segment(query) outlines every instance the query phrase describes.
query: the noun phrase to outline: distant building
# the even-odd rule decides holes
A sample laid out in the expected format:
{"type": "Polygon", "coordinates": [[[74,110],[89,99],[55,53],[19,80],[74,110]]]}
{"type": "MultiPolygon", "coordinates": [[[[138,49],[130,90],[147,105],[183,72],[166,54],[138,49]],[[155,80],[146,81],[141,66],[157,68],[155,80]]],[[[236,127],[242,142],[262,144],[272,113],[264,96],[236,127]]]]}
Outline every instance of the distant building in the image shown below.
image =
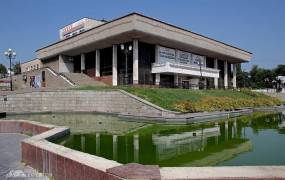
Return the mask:
{"type": "Polygon", "coordinates": [[[84,18],[61,29],[60,30],[60,40],[54,43],[36,50],[37,58],[42,62],[42,66],[52,68],[55,72],[74,73],[84,73],[95,79],[115,86],[124,84],[145,85],[154,85],[164,87],[181,87],[188,88],[202,83],[208,87],[221,88],[236,87],[236,64],[248,62],[252,59],[252,53],[225,43],[190,31],[137,13],[132,13],[108,22],[84,18]],[[130,48],[127,58],[121,48],[121,44],[126,48],[130,48]]]}
{"type": "Polygon", "coordinates": [[[32,59],[34,60],[27,61],[23,63],[21,63],[21,71],[22,73],[27,72],[32,70],[36,70],[42,68],[43,64],[42,66],[42,61],[38,59],[32,59]]]}

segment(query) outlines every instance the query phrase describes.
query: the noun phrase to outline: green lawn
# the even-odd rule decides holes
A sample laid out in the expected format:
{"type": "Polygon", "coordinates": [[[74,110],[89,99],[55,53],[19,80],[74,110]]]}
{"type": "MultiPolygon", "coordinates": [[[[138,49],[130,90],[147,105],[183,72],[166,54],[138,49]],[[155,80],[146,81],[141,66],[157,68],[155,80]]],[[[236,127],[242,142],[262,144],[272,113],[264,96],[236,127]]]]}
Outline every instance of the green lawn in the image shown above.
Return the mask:
{"type": "Polygon", "coordinates": [[[169,110],[173,110],[183,112],[215,111],[216,110],[230,110],[239,108],[244,107],[254,107],[261,106],[278,105],[282,103],[278,100],[260,93],[251,92],[250,90],[234,91],[236,90],[196,90],[180,89],[158,88],[143,88],[128,86],[115,87],[109,86],[99,87],[89,86],[85,86],[76,88],[76,90],[107,90],[122,89],[128,92],[138,96],[159,106],[169,110]]]}

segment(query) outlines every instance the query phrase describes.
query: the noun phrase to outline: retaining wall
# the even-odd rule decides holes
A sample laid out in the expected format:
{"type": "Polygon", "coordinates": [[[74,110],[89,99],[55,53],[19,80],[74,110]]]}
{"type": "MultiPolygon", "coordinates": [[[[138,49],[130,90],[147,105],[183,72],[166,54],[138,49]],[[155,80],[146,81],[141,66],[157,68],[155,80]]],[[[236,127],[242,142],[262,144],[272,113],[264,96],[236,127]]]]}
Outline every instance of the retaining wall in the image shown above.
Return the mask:
{"type": "MultiPolygon", "coordinates": [[[[47,175],[52,177],[56,180],[92,180],[96,179],[113,180],[118,180],[125,179],[126,175],[122,174],[121,168],[128,169],[123,172],[125,173],[129,171],[133,173],[134,165],[137,172],[140,172],[141,169],[145,169],[144,165],[132,164],[125,166],[113,161],[81,152],[74,150],[49,142],[49,141],[58,139],[70,133],[69,128],[42,124],[34,122],[21,120],[5,120],[0,122],[0,133],[31,133],[36,135],[26,139],[21,142],[22,157],[22,161],[28,165],[47,175]]],[[[141,179],[152,179],[153,173],[150,172],[146,174],[139,173],[139,176],[132,176],[141,179]]],[[[150,168],[151,171],[154,167],[154,170],[159,173],[159,168],[155,166],[150,168]]],[[[156,177],[160,178],[160,174],[156,174],[156,177]]],[[[150,169],[147,166],[146,169],[150,169]]]]}
{"type": "Polygon", "coordinates": [[[53,92],[31,92],[15,94],[11,94],[4,96],[0,96],[0,112],[17,113],[44,112],[96,112],[113,113],[120,114],[118,113],[129,114],[139,116],[161,117],[163,111],[157,107],[153,106],[141,101],[134,97],[126,93],[119,91],[55,91],[53,92]]]}

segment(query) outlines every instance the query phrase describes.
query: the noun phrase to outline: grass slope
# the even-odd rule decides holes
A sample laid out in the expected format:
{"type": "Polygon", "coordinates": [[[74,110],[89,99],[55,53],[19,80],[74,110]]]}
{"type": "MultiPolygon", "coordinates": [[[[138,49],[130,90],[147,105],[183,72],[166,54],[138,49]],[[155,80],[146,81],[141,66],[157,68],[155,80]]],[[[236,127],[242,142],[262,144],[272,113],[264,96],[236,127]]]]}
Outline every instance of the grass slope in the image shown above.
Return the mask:
{"type": "Polygon", "coordinates": [[[278,105],[282,104],[282,102],[274,98],[265,95],[260,93],[253,92],[249,90],[243,90],[239,91],[231,90],[195,90],[181,89],[159,88],[144,88],[128,86],[114,87],[109,86],[105,87],[84,86],[76,88],[76,90],[107,90],[122,89],[126,91],[144,99],[152,103],[169,110],[173,110],[183,112],[198,112],[205,111],[226,110],[230,110],[245,107],[256,107],[263,106],[278,105]]]}

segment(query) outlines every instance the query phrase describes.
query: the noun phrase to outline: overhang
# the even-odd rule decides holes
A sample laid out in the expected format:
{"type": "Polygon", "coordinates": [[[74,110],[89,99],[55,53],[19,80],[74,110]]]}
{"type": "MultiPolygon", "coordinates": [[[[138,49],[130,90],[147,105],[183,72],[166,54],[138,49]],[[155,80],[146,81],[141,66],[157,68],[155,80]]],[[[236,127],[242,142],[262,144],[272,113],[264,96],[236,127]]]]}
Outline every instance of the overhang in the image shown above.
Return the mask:
{"type": "Polygon", "coordinates": [[[153,63],[151,72],[154,73],[164,73],[169,74],[169,73],[189,75],[195,76],[199,76],[202,74],[203,77],[219,78],[219,74],[220,70],[211,68],[201,67],[201,70],[199,66],[195,65],[184,65],[177,63],[173,63],[167,62],[165,63],[153,63]]]}
{"type": "Polygon", "coordinates": [[[158,20],[135,13],[130,14],[122,17],[96,27],[78,35],[55,43],[42,48],[36,51],[37,58],[44,59],[61,54],[73,55],[107,47],[109,47],[113,44],[117,44],[130,41],[134,39],[145,42],[178,49],[212,57],[227,60],[232,63],[248,62],[252,57],[252,53],[244,50],[224,43],[201,35],[163,22],[158,20]]]}

